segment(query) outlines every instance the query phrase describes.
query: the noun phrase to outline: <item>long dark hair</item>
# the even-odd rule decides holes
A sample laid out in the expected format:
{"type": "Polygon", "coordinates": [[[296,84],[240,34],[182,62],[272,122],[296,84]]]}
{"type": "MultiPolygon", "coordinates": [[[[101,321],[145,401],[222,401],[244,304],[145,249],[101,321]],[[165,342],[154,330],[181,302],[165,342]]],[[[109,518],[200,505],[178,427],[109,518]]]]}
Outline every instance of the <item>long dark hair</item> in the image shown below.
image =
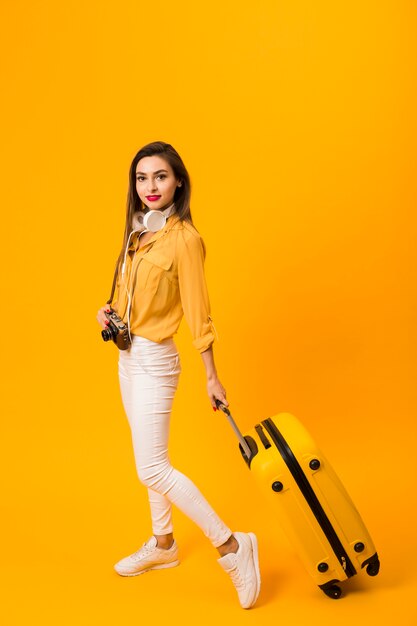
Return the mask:
{"type": "Polygon", "coordinates": [[[162,157],[168,162],[172,169],[176,178],[183,183],[181,186],[176,188],[174,196],[175,210],[180,220],[185,220],[193,224],[192,220],[190,207],[191,185],[190,178],[186,168],[180,156],[174,148],[170,144],[160,141],[156,141],[146,145],[140,149],[133,159],[129,171],[129,183],[126,207],[126,220],[123,244],[124,249],[132,229],[132,219],[135,212],[141,210],[145,212],[148,210],[139,197],[136,190],[136,168],[138,163],[142,158],[157,155],[162,157]]]}
{"type": "MultiPolygon", "coordinates": [[[[161,156],[168,162],[172,169],[176,178],[183,183],[181,186],[176,188],[174,195],[175,211],[180,220],[186,221],[194,226],[191,214],[190,204],[191,190],[191,184],[188,172],[179,154],[170,144],[160,141],[156,141],[146,145],[139,150],[133,159],[129,171],[129,182],[126,207],[126,219],[123,240],[123,245],[116,263],[116,274],[122,262],[129,236],[132,230],[132,219],[135,212],[141,210],[145,212],[148,210],[142,202],[139,197],[136,190],[136,168],[138,163],[142,158],[157,155],[161,156]]],[[[113,297],[114,287],[114,281],[113,283],[112,294],[111,298],[113,297]]]]}

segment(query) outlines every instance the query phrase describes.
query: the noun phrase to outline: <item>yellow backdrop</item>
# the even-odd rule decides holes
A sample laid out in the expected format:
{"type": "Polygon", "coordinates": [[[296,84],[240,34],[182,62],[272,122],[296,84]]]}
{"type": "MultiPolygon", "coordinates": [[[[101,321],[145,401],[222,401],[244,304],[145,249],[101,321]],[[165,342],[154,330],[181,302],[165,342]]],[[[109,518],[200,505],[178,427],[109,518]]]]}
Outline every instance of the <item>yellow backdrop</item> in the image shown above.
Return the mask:
{"type": "Polygon", "coordinates": [[[67,624],[94,625],[136,623],[270,623],[363,624],[381,618],[407,626],[417,624],[415,556],[416,324],[416,4],[410,1],[354,2],[260,0],[256,2],[139,2],[18,0],[3,4],[1,24],[2,96],[2,398],[2,610],[6,624],[67,624]],[[174,405],[171,443],[173,463],[192,477],[228,524],[237,530],[253,530],[259,535],[263,588],[256,610],[242,612],[230,582],[216,563],[216,554],[198,528],[176,511],[176,537],[182,549],[182,567],[124,580],[113,571],[113,563],[137,549],[151,532],[146,495],[136,476],[131,441],[118,390],[116,348],[102,342],[94,315],[108,297],[115,258],[121,245],[129,163],[139,147],[152,140],[170,141],[183,157],[193,182],[192,213],[207,246],[206,272],[214,320],[220,339],[215,345],[216,364],[233,413],[243,429],[282,410],[296,414],[313,433],[340,474],[362,514],[381,553],[382,571],[376,580],[362,574],[348,585],[346,599],[333,603],[315,589],[287,543],[239,455],[233,434],[222,414],[213,413],[206,395],[203,366],[185,322],[176,338],[184,367],[174,405]]]}

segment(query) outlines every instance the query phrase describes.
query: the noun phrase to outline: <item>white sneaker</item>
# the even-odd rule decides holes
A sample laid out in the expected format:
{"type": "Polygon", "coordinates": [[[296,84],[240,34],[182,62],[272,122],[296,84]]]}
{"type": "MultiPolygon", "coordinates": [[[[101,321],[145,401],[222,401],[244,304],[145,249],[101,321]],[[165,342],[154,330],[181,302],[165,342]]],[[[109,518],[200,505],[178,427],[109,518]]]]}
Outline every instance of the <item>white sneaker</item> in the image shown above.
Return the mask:
{"type": "Polygon", "coordinates": [[[243,608],[250,608],[257,600],[260,590],[261,583],[258,556],[257,537],[252,533],[245,533],[237,532],[233,534],[239,545],[239,547],[236,553],[229,553],[218,559],[219,563],[230,576],[237,591],[240,603],[243,608]]]}
{"type": "Polygon", "coordinates": [[[157,547],[157,540],[154,536],[143,544],[141,548],[131,555],[120,560],[114,567],[117,573],[123,576],[135,576],[151,570],[169,568],[179,565],[178,554],[178,547],[175,541],[169,549],[162,549],[157,547]]]}

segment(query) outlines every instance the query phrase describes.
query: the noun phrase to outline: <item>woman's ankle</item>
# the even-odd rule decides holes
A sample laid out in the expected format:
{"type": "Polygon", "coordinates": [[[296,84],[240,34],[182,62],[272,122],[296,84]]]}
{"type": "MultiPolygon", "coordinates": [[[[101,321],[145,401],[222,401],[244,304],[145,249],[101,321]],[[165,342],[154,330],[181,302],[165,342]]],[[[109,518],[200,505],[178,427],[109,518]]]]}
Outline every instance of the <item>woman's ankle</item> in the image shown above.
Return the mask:
{"type": "Polygon", "coordinates": [[[226,542],[217,548],[218,551],[221,557],[226,555],[227,554],[232,553],[236,553],[239,547],[239,545],[236,539],[233,534],[232,534],[226,542]]]}
{"type": "Polygon", "coordinates": [[[170,549],[174,542],[173,532],[165,535],[154,535],[157,541],[157,547],[161,549],[170,549]]]}

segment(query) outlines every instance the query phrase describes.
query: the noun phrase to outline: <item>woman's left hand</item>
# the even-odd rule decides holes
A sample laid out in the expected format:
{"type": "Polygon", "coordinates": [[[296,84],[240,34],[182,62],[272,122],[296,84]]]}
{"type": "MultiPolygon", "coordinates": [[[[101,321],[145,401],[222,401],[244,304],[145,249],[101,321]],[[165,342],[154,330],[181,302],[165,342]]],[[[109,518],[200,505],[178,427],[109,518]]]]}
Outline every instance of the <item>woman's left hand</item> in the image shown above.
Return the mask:
{"type": "Polygon", "coordinates": [[[220,382],[216,375],[215,377],[211,378],[207,380],[207,390],[213,409],[215,410],[217,409],[215,401],[217,399],[224,403],[226,407],[228,404],[226,397],[226,391],[223,386],[220,382]]]}

